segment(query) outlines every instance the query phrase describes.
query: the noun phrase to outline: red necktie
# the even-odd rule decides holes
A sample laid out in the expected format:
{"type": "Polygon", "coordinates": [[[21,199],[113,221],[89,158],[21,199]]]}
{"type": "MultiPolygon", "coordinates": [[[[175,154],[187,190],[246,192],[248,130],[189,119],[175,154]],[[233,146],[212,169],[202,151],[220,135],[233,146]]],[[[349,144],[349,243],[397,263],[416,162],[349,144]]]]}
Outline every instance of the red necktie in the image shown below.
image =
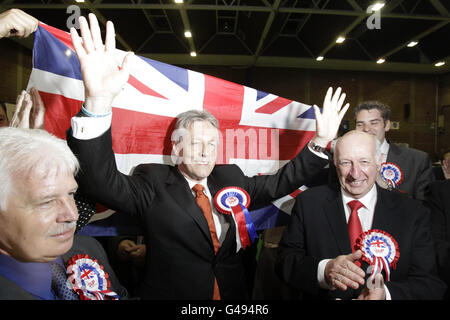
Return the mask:
{"type": "Polygon", "coordinates": [[[357,239],[363,232],[360,220],[358,215],[358,211],[361,207],[365,206],[358,200],[354,200],[347,203],[347,204],[351,210],[351,213],[348,222],[348,228],[350,239],[351,247],[353,252],[355,251],[354,248],[357,239]]]}
{"type": "MultiPolygon", "coordinates": [[[[218,239],[213,218],[212,211],[209,198],[204,194],[204,187],[200,184],[196,184],[192,189],[196,195],[196,201],[198,205],[203,213],[207,221],[213,244],[214,248],[214,252],[216,255],[220,247],[220,243],[218,239]]],[[[214,278],[214,285],[213,300],[220,300],[220,294],[218,284],[216,278],[214,278]]]]}

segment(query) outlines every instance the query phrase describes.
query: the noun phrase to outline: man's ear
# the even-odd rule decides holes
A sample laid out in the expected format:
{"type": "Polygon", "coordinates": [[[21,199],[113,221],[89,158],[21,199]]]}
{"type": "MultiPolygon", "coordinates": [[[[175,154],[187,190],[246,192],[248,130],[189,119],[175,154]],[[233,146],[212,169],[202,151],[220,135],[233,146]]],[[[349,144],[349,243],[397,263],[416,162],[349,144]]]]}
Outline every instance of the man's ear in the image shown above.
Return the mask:
{"type": "Polygon", "coordinates": [[[388,132],[390,129],[391,124],[390,120],[386,120],[385,123],[385,132],[388,132]]]}

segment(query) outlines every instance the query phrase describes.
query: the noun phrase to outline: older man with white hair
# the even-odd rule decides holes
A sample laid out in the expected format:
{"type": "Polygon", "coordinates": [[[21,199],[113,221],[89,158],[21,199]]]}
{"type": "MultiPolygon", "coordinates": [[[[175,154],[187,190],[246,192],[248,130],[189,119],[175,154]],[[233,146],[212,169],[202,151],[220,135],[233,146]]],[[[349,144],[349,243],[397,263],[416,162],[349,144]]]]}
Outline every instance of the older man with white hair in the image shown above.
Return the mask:
{"type": "Polygon", "coordinates": [[[78,161],[65,142],[43,130],[5,127],[0,129],[0,299],[41,299],[45,300],[62,299],[116,299],[128,296],[127,292],[119,283],[109,264],[105,253],[100,244],[91,237],[83,236],[74,236],[78,214],[74,199],[74,195],[78,187],[74,177],[79,168],[78,161]]]}

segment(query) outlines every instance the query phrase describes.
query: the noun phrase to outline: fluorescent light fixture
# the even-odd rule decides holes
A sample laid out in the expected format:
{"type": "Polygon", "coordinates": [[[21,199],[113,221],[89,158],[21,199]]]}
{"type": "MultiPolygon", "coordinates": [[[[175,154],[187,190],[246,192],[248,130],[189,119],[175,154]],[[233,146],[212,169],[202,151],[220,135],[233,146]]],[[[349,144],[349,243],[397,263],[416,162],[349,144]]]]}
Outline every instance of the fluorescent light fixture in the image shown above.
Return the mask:
{"type": "Polygon", "coordinates": [[[316,61],[320,61],[324,60],[324,57],[322,56],[318,56],[316,59],[316,61]]]}
{"type": "Polygon", "coordinates": [[[376,62],[377,64],[381,64],[385,62],[385,59],[383,58],[379,58],[376,62]]]}
{"type": "Polygon", "coordinates": [[[336,43],[340,44],[341,43],[342,43],[346,40],[345,37],[341,36],[340,36],[336,39],[336,43]]]}
{"type": "Polygon", "coordinates": [[[385,6],[385,3],[383,2],[378,2],[374,3],[371,7],[372,11],[378,11],[385,6]]]}
{"type": "Polygon", "coordinates": [[[191,32],[190,31],[186,31],[185,30],[184,35],[186,38],[191,38],[192,36],[191,32]]]}
{"type": "Polygon", "coordinates": [[[84,0],[75,0],[75,2],[80,3],[84,3],[84,0]]]}
{"type": "Polygon", "coordinates": [[[440,61],[436,63],[435,64],[436,67],[440,67],[446,64],[445,63],[444,61],[440,61]]]}
{"type": "Polygon", "coordinates": [[[418,43],[418,41],[412,41],[408,43],[407,46],[407,47],[411,47],[409,48],[416,46],[418,43]]]}
{"type": "Polygon", "coordinates": [[[175,0],[173,1],[177,4],[182,4],[183,2],[183,0],[175,0]]]}
{"type": "Polygon", "coordinates": [[[196,57],[197,55],[195,51],[193,51],[189,54],[193,57],[196,57]]]}

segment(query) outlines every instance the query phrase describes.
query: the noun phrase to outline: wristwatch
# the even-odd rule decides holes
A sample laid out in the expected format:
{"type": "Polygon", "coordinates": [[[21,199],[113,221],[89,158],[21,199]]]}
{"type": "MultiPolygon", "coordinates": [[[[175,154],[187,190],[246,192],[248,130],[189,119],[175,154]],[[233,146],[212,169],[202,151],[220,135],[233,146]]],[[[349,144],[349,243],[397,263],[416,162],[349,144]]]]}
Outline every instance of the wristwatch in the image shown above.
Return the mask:
{"type": "Polygon", "coordinates": [[[317,152],[318,152],[322,153],[326,151],[326,147],[323,147],[316,144],[312,141],[311,142],[310,140],[309,145],[311,148],[313,150],[317,152]]]}

